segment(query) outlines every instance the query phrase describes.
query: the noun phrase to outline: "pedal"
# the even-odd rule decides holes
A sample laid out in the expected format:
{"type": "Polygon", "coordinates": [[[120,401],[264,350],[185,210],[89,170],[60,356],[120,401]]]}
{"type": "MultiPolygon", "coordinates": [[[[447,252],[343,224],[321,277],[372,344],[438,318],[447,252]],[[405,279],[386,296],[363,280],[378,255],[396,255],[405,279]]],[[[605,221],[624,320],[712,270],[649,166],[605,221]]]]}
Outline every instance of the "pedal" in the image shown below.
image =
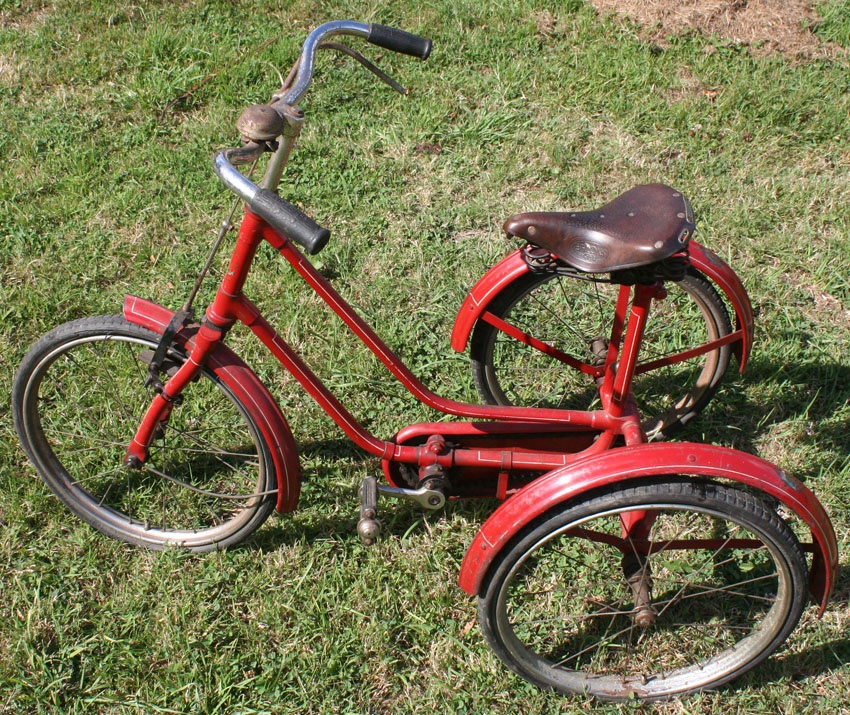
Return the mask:
{"type": "Polygon", "coordinates": [[[360,518],[357,525],[357,532],[363,544],[367,546],[373,545],[379,536],[381,528],[377,516],[378,488],[376,477],[368,476],[363,481],[359,490],[360,506],[360,518]]]}
{"type": "Polygon", "coordinates": [[[367,476],[363,481],[359,490],[360,508],[360,518],[357,525],[357,532],[363,544],[369,546],[374,544],[380,534],[381,526],[378,517],[378,497],[381,495],[415,502],[421,507],[428,510],[436,510],[442,508],[446,502],[445,491],[427,486],[417,489],[408,489],[392,487],[387,485],[378,485],[376,477],[367,476]]]}

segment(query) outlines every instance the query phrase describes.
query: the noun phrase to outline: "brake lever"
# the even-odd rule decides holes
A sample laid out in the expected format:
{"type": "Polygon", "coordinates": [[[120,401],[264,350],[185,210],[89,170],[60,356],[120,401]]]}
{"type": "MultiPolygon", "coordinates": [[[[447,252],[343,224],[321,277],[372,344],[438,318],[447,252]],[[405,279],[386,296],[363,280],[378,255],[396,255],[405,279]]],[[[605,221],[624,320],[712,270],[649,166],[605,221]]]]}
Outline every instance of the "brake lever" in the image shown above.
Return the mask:
{"type": "Polygon", "coordinates": [[[321,42],[317,49],[333,49],[344,53],[356,60],[364,67],[373,73],[382,81],[400,94],[407,95],[408,91],[406,88],[397,82],[360,53],[344,44],[336,42],[321,42]]]}

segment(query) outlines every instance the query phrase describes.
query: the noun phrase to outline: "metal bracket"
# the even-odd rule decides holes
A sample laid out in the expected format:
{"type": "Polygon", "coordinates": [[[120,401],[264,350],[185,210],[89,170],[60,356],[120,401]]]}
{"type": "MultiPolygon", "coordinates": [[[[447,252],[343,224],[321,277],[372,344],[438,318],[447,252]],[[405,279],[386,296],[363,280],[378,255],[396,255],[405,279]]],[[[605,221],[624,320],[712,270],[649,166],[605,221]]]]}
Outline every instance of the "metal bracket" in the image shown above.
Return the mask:
{"type": "Polygon", "coordinates": [[[175,312],[162,334],[158,344],[148,364],[148,378],[145,386],[153,386],[158,393],[162,393],[163,385],[159,377],[159,372],[167,358],[167,354],[177,334],[192,316],[191,310],[184,308],[175,312]]]}

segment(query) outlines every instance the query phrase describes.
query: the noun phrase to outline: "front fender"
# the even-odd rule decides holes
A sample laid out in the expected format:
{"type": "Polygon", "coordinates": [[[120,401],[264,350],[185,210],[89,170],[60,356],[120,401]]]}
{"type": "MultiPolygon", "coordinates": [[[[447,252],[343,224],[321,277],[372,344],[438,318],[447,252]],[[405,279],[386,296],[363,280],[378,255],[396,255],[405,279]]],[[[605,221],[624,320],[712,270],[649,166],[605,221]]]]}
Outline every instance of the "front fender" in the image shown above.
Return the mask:
{"type": "MultiPolygon", "coordinates": [[[[256,421],[270,450],[278,484],[278,491],[276,507],[278,511],[289,512],[296,508],[300,492],[300,467],[296,445],[290,429],[277,403],[253,371],[231,349],[220,343],[207,360],[207,364],[219,379],[228,386],[256,421]]],[[[162,335],[174,312],[151,301],[129,295],[124,299],[123,316],[130,322],[162,335]]],[[[190,328],[182,328],[177,335],[174,342],[191,348],[194,330],[190,328]]]]}
{"type": "Polygon", "coordinates": [[[831,594],[837,574],[838,552],[835,534],[829,518],[819,501],[803,484],[768,462],[752,455],[723,447],[686,443],[653,443],[615,449],[548,473],[522,489],[500,506],[481,527],[463,561],[459,578],[459,585],[471,595],[478,595],[489,568],[499,553],[519,532],[544,513],[571,500],[581,498],[602,487],[668,474],[725,479],[748,486],[772,496],[786,506],[810,528],[813,539],[813,557],[809,576],[810,590],[823,612],[831,594]]]}

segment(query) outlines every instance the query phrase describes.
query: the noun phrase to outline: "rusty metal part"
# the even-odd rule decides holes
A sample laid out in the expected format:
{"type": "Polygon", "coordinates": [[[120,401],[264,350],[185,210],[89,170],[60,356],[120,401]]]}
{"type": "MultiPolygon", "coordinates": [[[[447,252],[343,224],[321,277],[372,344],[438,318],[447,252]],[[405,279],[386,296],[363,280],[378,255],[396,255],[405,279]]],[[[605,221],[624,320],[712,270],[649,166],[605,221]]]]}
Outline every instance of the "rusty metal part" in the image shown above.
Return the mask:
{"type": "Polygon", "coordinates": [[[651,591],[653,583],[650,573],[650,566],[647,558],[631,553],[624,556],[622,566],[626,581],[632,592],[634,600],[634,606],[632,614],[632,619],[637,626],[645,628],[655,625],[657,618],[657,612],[652,603],[651,591]]]}
{"type": "Polygon", "coordinates": [[[243,111],[236,124],[237,129],[243,137],[252,142],[269,142],[274,140],[282,134],[286,126],[286,122],[274,108],[268,105],[258,104],[249,106],[243,111]]]}

